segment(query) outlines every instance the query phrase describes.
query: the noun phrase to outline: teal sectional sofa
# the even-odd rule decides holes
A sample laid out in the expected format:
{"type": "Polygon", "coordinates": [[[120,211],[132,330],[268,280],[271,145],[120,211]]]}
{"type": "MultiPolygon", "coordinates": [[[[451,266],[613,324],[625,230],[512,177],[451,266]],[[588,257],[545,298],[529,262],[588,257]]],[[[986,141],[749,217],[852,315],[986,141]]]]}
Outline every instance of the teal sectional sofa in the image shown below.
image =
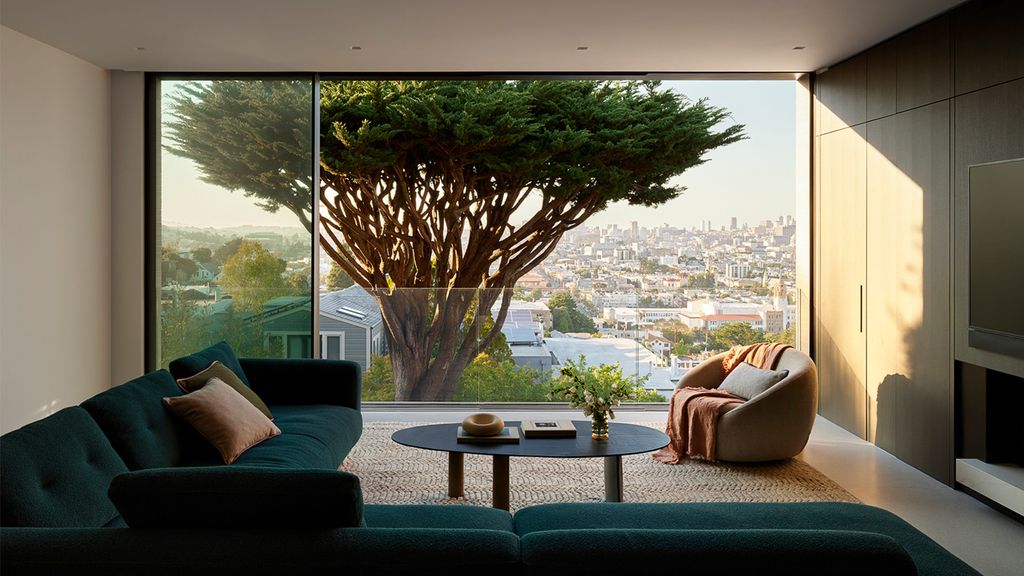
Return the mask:
{"type": "MultiPolygon", "coordinates": [[[[364,505],[358,477],[336,470],[361,435],[359,367],[346,361],[242,360],[236,366],[270,407],[282,434],[247,451],[236,463],[225,467],[205,440],[163,408],[159,398],[180,393],[168,371],[153,372],[0,437],[0,571],[4,576],[24,574],[417,574],[476,572],[499,576],[524,574],[593,575],[664,571],[709,574],[876,574],[941,576],[972,575],[977,573],[905,522],[884,510],[855,504],[671,504],[587,503],[534,506],[515,513],[473,506],[364,505]]],[[[186,373],[196,365],[171,364],[186,373]]]]}

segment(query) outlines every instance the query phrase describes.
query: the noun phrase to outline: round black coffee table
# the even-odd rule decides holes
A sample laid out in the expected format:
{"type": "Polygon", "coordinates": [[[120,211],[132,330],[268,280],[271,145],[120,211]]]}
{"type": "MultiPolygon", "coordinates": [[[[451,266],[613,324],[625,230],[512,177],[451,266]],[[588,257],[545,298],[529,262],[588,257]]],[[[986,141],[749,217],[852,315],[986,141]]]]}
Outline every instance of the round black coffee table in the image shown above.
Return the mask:
{"type": "MultiPolygon", "coordinates": [[[[622,501],[622,456],[655,451],[667,445],[670,439],[662,432],[645,426],[621,423],[609,423],[609,440],[597,441],[591,439],[591,423],[587,421],[572,421],[578,431],[575,438],[521,438],[518,444],[485,444],[457,443],[458,423],[452,423],[418,426],[399,430],[392,435],[392,440],[406,446],[449,453],[449,497],[461,497],[464,493],[464,453],[493,456],[493,507],[507,510],[509,506],[509,457],[589,458],[604,457],[605,474],[605,500],[618,502],[622,501]]],[[[518,427],[521,422],[509,421],[505,426],[518,427]]]]}

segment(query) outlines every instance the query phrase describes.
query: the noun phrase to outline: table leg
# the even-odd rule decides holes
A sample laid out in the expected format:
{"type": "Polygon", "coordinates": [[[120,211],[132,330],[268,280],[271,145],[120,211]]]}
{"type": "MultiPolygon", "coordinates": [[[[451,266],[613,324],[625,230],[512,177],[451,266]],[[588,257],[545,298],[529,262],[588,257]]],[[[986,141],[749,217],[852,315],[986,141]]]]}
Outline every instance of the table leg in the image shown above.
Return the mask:
{"type": "Polygon", "coordinates": [[[460,452],[449,452],[449,468],[448,491],[449,497],[456,498],[464,496],[464,454],[460,452]]]}
{"type": "Polygon", "coordinates": [[[611,502],[621,502],[623,499],[623,479],[622,456],[609,456],[604,458],[605,500],[611,502]]]}
{"type": "Polygon", "coordinates": [[[505,455],[495,455],[493,458],[493,507],[508,510],[510,506],[509,456],[505,455]]]}

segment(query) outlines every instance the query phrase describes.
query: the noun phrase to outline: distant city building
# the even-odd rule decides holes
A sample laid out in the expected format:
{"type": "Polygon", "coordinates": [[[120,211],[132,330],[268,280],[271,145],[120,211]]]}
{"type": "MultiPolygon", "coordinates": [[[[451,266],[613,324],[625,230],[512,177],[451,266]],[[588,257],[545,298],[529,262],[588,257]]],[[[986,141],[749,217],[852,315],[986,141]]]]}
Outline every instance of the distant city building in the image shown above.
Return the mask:
{"type": "Polygon", "coordinates": [[[616,247],[613,251],[612,256],[615,261],[622,262],[629,262],[634,261],[637,259],[635,251],[629,248],[621,247],[616,247]]]}
{"type": "Polygon", "coordinates": [[[763,328],[763,323],[761,315],[757,314],[711,314],[702,317],[703,325],[702,327],[707,330],[714,330],[730,323],[747,323],[756,328],[763,328]]]}
{"type": "Polygon", "coordinates": [[[543,275],[532,271],[525,274],[518,279],[516,283],[517,287],[529,289],[550,287],[547,280],[543,275]]]}
{"type": "Polygon", "coordinates": [[[643,343],[646,348],[655,354],[663,357],[667,359],[670,355],[672,347],[672,343],[668,339],[661,335],[648,333],[643,343]]]}
{"type": "Polygon", "coordinates": [[[785,311],[781,310],[765,310],[760,313],[762,320],[763,328],[766,333],[780,333],[785,327],[785,311]]]}
{"type": "Polygon", "coordinates": [[[732,278],[746,278],[750,275],[751,267],[747,264],[731,264],[727,266],[727,277],[732,278]]]}
{"type": "Polygon", "coordinates": [[[199,262],[195,262],[197,270],[192,275],[189,281],[193,283],[204,282],[211,282],[215,277],[215,273],[199,262]]]}

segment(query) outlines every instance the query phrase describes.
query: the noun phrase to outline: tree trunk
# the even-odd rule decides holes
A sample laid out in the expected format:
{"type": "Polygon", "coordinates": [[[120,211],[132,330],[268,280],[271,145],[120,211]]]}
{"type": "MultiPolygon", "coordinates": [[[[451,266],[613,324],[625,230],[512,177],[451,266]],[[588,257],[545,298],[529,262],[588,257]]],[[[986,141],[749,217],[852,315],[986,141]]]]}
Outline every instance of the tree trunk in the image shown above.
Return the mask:
{"type": "Polygon", "coordinates": [[[390,360],[395,381],[396,401],[449,401],[458,390],[462,373],[469,364],[496,337],[507,311],[510,296],[504,299],[497,320],[489,333],[480,335],[480,330],[502,290],[455,290],[403,289],[399,288],[389,294],[377,293],[391,344],[390,360]],[[467,319],[468,313],[475,305],[477,312],[467,319]]]}

